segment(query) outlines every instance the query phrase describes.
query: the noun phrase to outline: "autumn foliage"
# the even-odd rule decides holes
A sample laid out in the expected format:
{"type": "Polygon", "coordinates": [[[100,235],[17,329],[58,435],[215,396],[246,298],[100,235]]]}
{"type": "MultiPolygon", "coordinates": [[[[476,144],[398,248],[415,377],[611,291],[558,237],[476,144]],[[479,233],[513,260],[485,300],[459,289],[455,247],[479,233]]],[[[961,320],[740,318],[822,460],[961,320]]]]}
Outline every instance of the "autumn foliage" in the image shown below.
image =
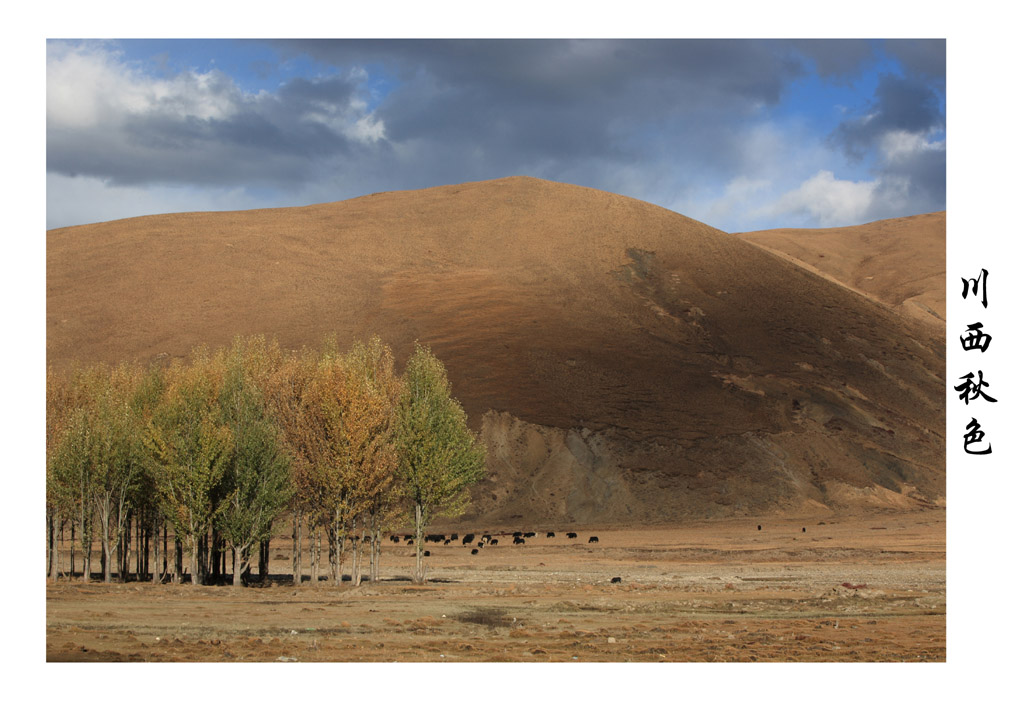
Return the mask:
{"type": "MultiPolygon", "coordinates": [[[[369,580],[378,579],[382,534],[408,523],[417,527],[417,553],[422,551],[423,527],[433,515],[459,515],[468,503],[468,487],[483,475],[484,450],[451,392],[444,366],[425,347],[417,346],[403,374],[397,374],[392,350],[377,337],[343,351],[330,339],[318,350],[286,351],[260,337],[239,338],[227,349],[196,348],[188,359],[146,369],[134,364],[47,372],[47,476],[48,572],[51,577],[82,572],[87,582],[95,569],[94,542],[100,540],[100,564],[104,581],[111,581],[115,569],[120,579],[191,581],[194,585],[229,576],[237,586],[254,563],[262,576],[269,570],[269,540],[289,521],[292,528],[294,582],[301,582],[303,569],[302,532],[309,545],[309,581],[320,581],[322,546],[326,540],[330,580],[340,584],[346,558],[352,563],[351,582],[361,583],[364,549],[368,554],[369,580]]],[[[416,580],[424,579],[422,558],[417,558],[416,580]]]]}

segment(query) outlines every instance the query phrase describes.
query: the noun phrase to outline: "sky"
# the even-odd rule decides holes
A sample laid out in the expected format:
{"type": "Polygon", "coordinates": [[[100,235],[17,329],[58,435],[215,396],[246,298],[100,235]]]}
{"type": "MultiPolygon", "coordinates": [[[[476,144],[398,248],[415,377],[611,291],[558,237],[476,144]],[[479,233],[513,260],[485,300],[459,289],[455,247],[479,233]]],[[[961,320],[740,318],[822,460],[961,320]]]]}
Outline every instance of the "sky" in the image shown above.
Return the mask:
{"type": "Polygon", "coordinates": [[[946,40],[602,40],[368,40],[47,39],[46,44],[46,229],[156,213],[294,206],[342,200],[372,193],[525,175],[601,189],[651,202],[730,232],[782,227],[830,227],[946,209],[946,40]]]}

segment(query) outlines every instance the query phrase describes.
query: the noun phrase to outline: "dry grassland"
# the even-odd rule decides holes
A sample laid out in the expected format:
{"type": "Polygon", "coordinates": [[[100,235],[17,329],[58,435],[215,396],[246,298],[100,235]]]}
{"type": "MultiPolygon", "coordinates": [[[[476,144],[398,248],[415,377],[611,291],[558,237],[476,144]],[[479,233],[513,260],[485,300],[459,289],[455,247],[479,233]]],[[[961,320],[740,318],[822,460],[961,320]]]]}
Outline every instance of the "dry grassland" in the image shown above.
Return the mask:
{"type": "Polygon", "coordinates": [[[672,662],[697,661],[945,661],[946,651],[945,513],[941,509],[897,515],[878,514],[853,517],[712,521],[639,530],[580,529],[580,538],[571,542],[561,530],[553,540],[542,534],[517,547],[508,538],[474,556],[462,545],[432,546],[427,585],[415,587],[407,578],[413,567],[410,547],[389,545],[384,554],[382,583],[292,587],[288,577],[290,541],[274,540],[270,586],[233,591],[230,586],[56,583],[47,585],[47,661],[399,661],[672,662]],[[585,542],[593,534],[600,543],[585,542]]]}

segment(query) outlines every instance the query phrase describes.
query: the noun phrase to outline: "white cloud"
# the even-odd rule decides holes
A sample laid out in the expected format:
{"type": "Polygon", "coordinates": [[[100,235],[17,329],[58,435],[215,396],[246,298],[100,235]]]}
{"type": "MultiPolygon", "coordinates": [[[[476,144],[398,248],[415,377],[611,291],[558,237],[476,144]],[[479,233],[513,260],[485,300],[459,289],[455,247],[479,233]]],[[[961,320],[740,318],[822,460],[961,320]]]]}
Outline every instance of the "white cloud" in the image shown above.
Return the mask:
{"type": "Polygon", "coordinates": [[[928,151],[941,151],[945,149],[945,140],[930,141],[927,134],[919,132],[911,132],[903,130],[893,130],[884,134],[880,141],[880,148],[883,159],[889,163],[897,162],[911,158],[928,151]]]}
{"type": "Polygon", "coordinates": [[[282,203],[309,204],[295,199],[303,188],[311,188],[339,166],[338,157],[346,157],[347,170],[364,173],[388,147],[385,123],[368,105],[366,87],[369,77],[365,69],[354,69],[345,77],[333,75],[291,79],[274,92],[246,93],[232,77],[220,71],[187,70],[167,75],[153,75],[128,62],[111,42],[48,42],[47,47],[47,167],[50,178],[47,220],[50,227],[133,216],[139,214],[202,208],[223,209],[282,203]],[[261,202],[249,195],[258,189],[271,195],[261,202]],[[71,203],[81,204],[81,217],[71,216],[71,203]],[[58,190],[70,195],[64,201],[55,198],[58,190]],[[198,195],[207,186],[211,194],[198,195]]]}
{"type": "Polygon", "coordinates": [[[739,222],[749,223],[751,209],[771,195],[771,181],[763,178],[752,178],[740,176],[729,181],[718,196],[706,193],[703,199],[693,200],[681,205],[677,205],[673,208],[680,212],[716,227],[730,227],[724,230],[735,230],[739,222]]]}
{"type": "Polygon", "coordinates": [[[303,116],[307,121],[319,123],[355,142],[366,144],[375,142],[386,138],[384,122],[374,114],[368,111],[366,102],[355,96],[344,104],[321,102],[316,103],[316,111],[311,110],[303,116]]]}
{"type": "Polygon", "coordinates": [[[383,121],[370,114],[365,114],[343,128],[343,133],[351,139],[364,143],[372,143],[386,138],[385,128],[383,121]]]}
{"type": "Polygon", "coordinates": [[[870,190],[871,185],[835,179],[833,168],[837,157],[798,120],[774,122],[760,122],[734,134],[734,148],[738,155],[737,174],[724,181],[709,180],[670,200],[669,208],[726,231],[746,231],[784,226],[828,226],[838,222],[843,225],[863,222],[844,218],[861,213],[861,208],[853,203],[863,204],[863,190],[870,190]],[[831,202],[847,203],[841,212],[828,210],[831,202]],[[794,214],[800,214],[800,222],[791,221],[794,214]]]}
{"type": "Polygon", "coordinates": [[[158,79],[136,70],[122,62],[122,56],[103,43],[95,42],[74,45],[52,41],[47,48],[47,123],[50,128],[82,129],[115,127],[130,115],[143,115],[151,113],[170,113],[177,118],[224,119],[236,113],[244,96],[228,76],[215,71],[207,73],[183,72],[170,79],[158,79]]]}
{"type": "Polygon", "coordinates": [[[832,171],[822,170],[803,182],[796,188],[785,193],[775,202],[754,212],[754,216],[787,219],[796,222],[803,221],[805,225],[832,226],[842,226],[866,221],[873,208],[877,186],[876,181],[862,181],[838,180],[832,171]]]}

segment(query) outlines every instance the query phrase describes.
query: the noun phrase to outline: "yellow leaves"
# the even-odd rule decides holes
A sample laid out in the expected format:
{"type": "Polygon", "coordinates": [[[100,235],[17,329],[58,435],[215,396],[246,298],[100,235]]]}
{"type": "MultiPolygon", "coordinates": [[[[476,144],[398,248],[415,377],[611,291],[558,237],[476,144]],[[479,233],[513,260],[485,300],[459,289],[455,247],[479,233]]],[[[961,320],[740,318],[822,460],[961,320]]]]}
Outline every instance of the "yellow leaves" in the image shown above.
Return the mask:
{"type": "MultiPolygon", "coordinates": [[[[142,450],[151,468],[154,488],[159,489],[168,515],[181,524],[206,524],[219,507],[210,495],[228,472],[237,428],[256,413],[273,420],[266,436],[283,440],[290,458],[292,486],[298,506],[317,517],[348,519],[363,511],[384,517],[392,513],[405,493],[432,494],[427,507],[459,510],[465,501],[465,486],[478,477],[482,458],[466,425],[464,411],[452,396],[444,365],[426,349],[418,346],[403,375],[396,373],[393,351],[378,337],[342,351],[334,339],[318,350],[284,351],[274,342],[257,336],[236,338],[230,347],[213,350],[198,346],[186,361],[175,359],[166,366],[146,372],[136,364],[125,363],[114,368],[92,367],[63,375],[49,371],[47,378],[47,446],[66,433],[76,411],[91,415],[100,412],[143,437],[142,450]]],[[[245,435],[236,448],[258,450],[260,438],[245,435]]],[[[86,433],[95,429],[88,420],[80,428],[86,433]]]]}
{"type": "Polygon", "coordinates": [[[334,340],[329,340],[320,353],[305,351],[285,359],[269,379],[268,397],[294,455],[294,474],[298,496],[307,511],[329,514],[343,503],[348,513],[357,513],[391,486],[396,460],[389,436],[395,404],[401,388],[401,379],[395,376],[392,352],[378,337],[365,344],[356,344],[346,353],[342,353],[334,340]]]}

